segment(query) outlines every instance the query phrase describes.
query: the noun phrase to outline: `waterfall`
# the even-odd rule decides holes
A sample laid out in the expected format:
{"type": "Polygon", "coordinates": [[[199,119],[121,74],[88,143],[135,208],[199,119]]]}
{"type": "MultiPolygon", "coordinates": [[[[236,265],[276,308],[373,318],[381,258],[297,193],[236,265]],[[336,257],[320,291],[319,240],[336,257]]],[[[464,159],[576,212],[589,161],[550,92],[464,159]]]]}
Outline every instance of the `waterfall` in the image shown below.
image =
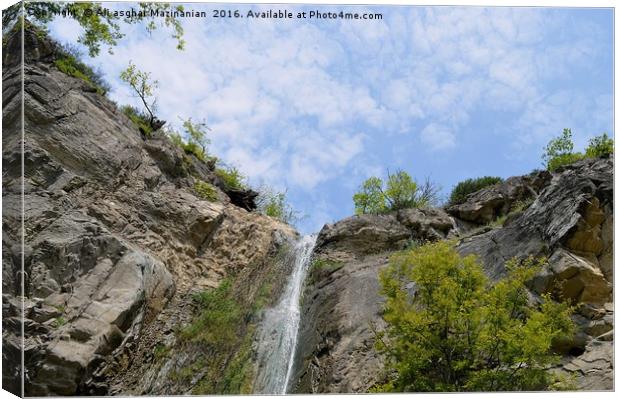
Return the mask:
{"type": "Polygon", "coordinates": [[[286,394],[293,369],[294,358],[300,321],[300,298],[310,259],[316,240],[316,236],[304,236],[295,244],[292,255],[293,269],[286,287],[278,304],[273,308],[266,311],[259,336],[257,356],[259,368],[255,384],[255,393],[268,394],[286,394]]]}

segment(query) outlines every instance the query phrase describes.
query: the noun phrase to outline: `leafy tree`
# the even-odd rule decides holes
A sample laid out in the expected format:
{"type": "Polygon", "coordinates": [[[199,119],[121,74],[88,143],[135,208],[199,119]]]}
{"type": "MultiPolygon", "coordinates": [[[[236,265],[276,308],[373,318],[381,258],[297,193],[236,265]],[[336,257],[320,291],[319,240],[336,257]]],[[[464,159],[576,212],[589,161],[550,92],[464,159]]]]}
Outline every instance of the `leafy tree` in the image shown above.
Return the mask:
{"type": "Polygon", "coordinates": [[[395,210],[416,207],[418,188],[417,183],[413,180],[409,174],[404,171],[399,171],[395,174],[388,174],[388,177],[385,194],[385,198],[390,209],[395,210]]]}
{"type": "Polygon", "coordinates": [[[500,177],[485,176],[479,178],[471,179],[467,179],[458,183],[453,189],[450,195],[449,204],[452,205],[463,203],[466,199],[468,195],[489,186],[502,182],[504,180],[500,177]]]}
{"type": "Polygon", "coordinates": [[[408,208],[414,208],[427,206],[437,201],[438,188],[428,180],[421,186],[405,171],[400,170],[393,174],[388,174],[388,178],[386,182],[377,177],[372,177],[363,182],[358,192],[354,194],[353,198],[356,214],[378,214],[390,211],[408,208]]]}
{"type": "Polygon", "coordinates": [[[546,167],[549,171],[554,171],[560,167],[574,162],[584,158],[582,153],[573,153],[573,149],[574,145],[572,139],[572,133],[571,129],[565,128],[561,136],[558,137],[551,140],[544,149],[543,160],[546,167]]]}
{"type": "Polygon", "coordinates": [[[586,149],[586,157],[590,158],[594,158],[611,155],[614,151],[614,141],[609,137],[606,132],[601,135],[590,139],[588,147],[586,149]]]}
{"type": "MultiPolygon", "coordinates": [[[[46,2],[24,2],[24,11],[27,19],[43,29],[57,15],[65,15],[74,19],[83,30],[77,41],[87,47],[91,57],[97,56],[100,52],[102,45],[107,45],[110,53],[118,40],[124,37],[119,21],[129,24],[135,24],[143,21],[148,22],[145,29],[150,33],[159,26],[168,28],[172,30],[172,37],[177,39],[177,49],[183,49],[185,43],[183,39],[183,26],[175,16],[175,12],[184,12],[183,5],[173,5],[169,3],[139,2],[140,12],[133,16],[126,17],[122,19],[111,14],[98,13],[103,8],[101,2],[62,2],[48,1],[46,2]],[[158,15],[164,13],[165,18],[157,17],[158,23],[152,15],[158,15]]],[[[3,10],[3,32],[5,33],[21,20],[21,2],[3,10]]]]}
{"type": "Polygon", "coordinates": [[[385,212],[387,209],[384,194],[382,190],[383,183],[381,179],[377,177],[371,177],[362,184],[360,191],[354,194],[353,198],[356,214],[377,214],[385,212]]]}
{"type": "Polygon", "coordinates": [[[513,258],[505,264],[509,275],[492,285],[474,254],[462,258],[449,242],[444,241],[425,245],[394,255],[388,267],[380,275],[382,293],[386,298],[383,317],[387,324],[386,329],[377,334],[377,346],[387,357],[387,377],[384,383],[376,387],[376,391],[414,392],[423,391],[487,391],[510,390],[542,390],[551,388],[556,377],[546,369],[557,359],[550,350],[554,340],[567,338],[572,334],[574,326],[570,316],[572,310],[567,304],[555,302],[545,295],[540,306],[529,306],[526,284],[546,264],[545,260],[530,257],[520,261],[513,258]]]}
{"type": "Polygon", "coordinates": [[[120,75],[121,80],[129,85],[133,90],[135,94],[142,102],[149,118],[149,125],[153,128],[155,117],[153,113],[157,106],[154,91],[158,86],[158,80],[152,80],[150,73],[138,70],[131,60],[128,66],[120,75]]]}

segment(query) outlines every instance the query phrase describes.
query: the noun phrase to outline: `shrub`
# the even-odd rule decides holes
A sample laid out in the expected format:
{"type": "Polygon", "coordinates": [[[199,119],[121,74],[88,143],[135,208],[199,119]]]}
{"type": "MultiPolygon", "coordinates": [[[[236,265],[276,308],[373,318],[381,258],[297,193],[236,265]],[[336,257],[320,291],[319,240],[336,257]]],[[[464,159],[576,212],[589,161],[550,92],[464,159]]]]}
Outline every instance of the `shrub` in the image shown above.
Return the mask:
{"type": "Polygon", "coordinates": [[[503,181],[500,177],[485,176],[479,178],[467,179],[458,183],[453,189],[450,195],[449,202],[450,205],[454,205],[463,203],[466,199],[468,195],[480,190],[486,187],[494,185],[503,181]]]}
{"type": "Polygon", "coordinates": [[[123,114],[128,117],[141,132],[148,137],[153,133],[153,129],[150,122],[150,117],[137,109],[137,108],[127,105],[123,105],[120,110],[123,114]]]}
{"type": "Polygon", "coordinates": [[[78,78],[89,84],[99,94],[104,95],[110,90],[110,86],[104,79],[101,71],[92,69],[92,68],[81,61],[81,53],[74,47],[68,46],[64,46],[57,49],[55,65],[60,71],[70,76],[78,78]]]}
{"type": "Polygon", "coordinates": [[[197,181],[194,185],[194,189],[200,197],[209,201],[214,202],[218,200],[218,196],[217,189],[211,184],[207,182],[201,181],[197,181]]]}
{"type": "Polygon", "coordinates": [[[275,218],[285,223],[294,223],[300,219],[297,213],[288,202],[286,196],[286,192],[276,192],[270,188],[265,186],[258,189],[259,194],[257,198],[257,209],[261,214],[275,218]]]}
{"type": "Polygon", "coordinates": [[[544,151],[542,158],[548,171],[553,171],[562,166],[575,162],[584,158],[584,155],[580,153],[574,153],[573,150],[574,145],[572,139],[572,133],[571,129],[565,128],[563,131],[562,135],[551,140],[544,149],[544,151]]]}
{"type": "Polygon", "coordinates": [[[233,167],[225,167],[223,168],[216,168],[215,173],[216,175],[228,189],[236,189],[241,190],[246,188],[246,187],[243,181],[244,177],[237,168],[233,167]]]}
{"type": "Polygon", "coordinates": [[[359,191],[354,194],[353,198],[356,214],[379,214],[391,211],[408,208],[417,208],[430,205],[437,200],[438,188],[427,179],[425,183],[421,186],[405,171],[400,170],[393,174],[388,174],[388,178],[386,182],[377,177],[371,177],[362,183],[359,191]]]}
{"type": "Polygon", "coordinates": [[[554,388],[555,377],[547,368],[557,360],[551,350],[553,341],[570,337],[574,328],[570,315],[572,310],[567,304],[554,302],[548,295],[544,295],[541,305],[534,307],[528,306],[528,293],[525,283],[533,278],[546,263],[544,259],[527,258],[520,261],[513,259],[506,263],[507,276],[492,285],[475,256],[461,257],[448,241],[427,244],[392,256],[388,267],[380,273],[381,291],[386,298],[383,316],[387,326],[385,330],[377,333],[377,347],[387,358],[386,380],[374,389],[378,391],[413,392],[428,391],[472,391],[539,390],[554,388]]]}
{"type": "Polygon", "coordinates": [[[588,147],[586,149],[586,157],[590,158],[594,158],[612,155],[614,151],[614,143],[613,139],[609,138],[607,134],[603,133],[603,134],[590,139],[588,147]]]}

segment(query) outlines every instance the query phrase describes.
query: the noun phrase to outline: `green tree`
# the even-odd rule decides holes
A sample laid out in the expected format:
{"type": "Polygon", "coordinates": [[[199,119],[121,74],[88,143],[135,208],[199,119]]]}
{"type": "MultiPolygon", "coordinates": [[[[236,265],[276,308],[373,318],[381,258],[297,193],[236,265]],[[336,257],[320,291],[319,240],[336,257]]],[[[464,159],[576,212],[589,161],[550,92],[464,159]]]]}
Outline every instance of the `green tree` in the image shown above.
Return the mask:
{"type": "Polygon", "coordinates": [[[594,158],[611,155],[614,151],[614,141],[609,137],[606,132],[601,135],[593,138],[589,140],[589,144],[586,150],[586,157],[590,158],[594,158]]]}
{"type": "Polygon", "coordinates": [[[377,177],[371,177],[362,184],[360,191],[354,194],[353,199],[355,206],[355,210],[356,214],[377,214],[385,212],[387,208],[385,204],[385,198],[382,189],[383,183],[381,179],[377,177]]]}
{"type": "Polygon", "coordinates": [[[377,177],[372,177],[363,182],[358,192],[354,194],[353,198],[356,214],[380,214],[390,211],[408,208],[415,208],[427,206],[436,203],[438,199],[438,189],[428,178],[421,186],[405,171],[400,170],[393,174],[388,173],[388,178],[386,182],[377,177]]]}
{"type": "Polygon", "coordinates": [[[120,79],[131,87],[137,97],[141,100],[148,115],[148,121],[150,126],[153,127],[155,118],[154,113],[157,105],[157,101],[153,91],[158,87],[158,81],[152,79],[150,73],[138,70],[135,65],[130,61],[128,66],[120,75],[120,79]]]}
{"type": "Polygon", "coordinates": [[[392,210],[402,209],[416,207],[417,201],[418,185],[406,171],[398,171],[394,174],[388,174],[388,178],[386,186],[385,198],[388,203],[388,207],[392,210]]]}
{"type": "MultiPolygon", "coordinates": [[[[97,56],[100,52],[102,45],[107,45],[110,53],[118,40],[124,37],[119,22],[130,24],[142,22],[147,22],[145,26],[147,31],[151,32],[161,26],[172,30],[172,37],[177,39],[177,49],[183,49],[185,43],[183,39],[183,28],[175,13],[184,13],[183,5],[173,5],[169,3],[139,2],[139,14],[123,18],[99,12],[103,7],[100,2],[63,2],[48,1],[44,2],[23,2],[25,15],[27,19],[42,29],[58,15],[64,15],[74,19],[83,30],[77,41],[87,47],[91,57],[97,56]]],[[[20,21],[22,1],[2,11],[3,33],[5,33],[20,21]]]]}
{"type": "Polygon", "coordinates": [[[383,317],[387,325],[385,330],[377,334],[377,346],[387,357],[387,377],[384,383],[376,387],[377,391],[413,392],[422,391],[487,391],[510,390],[541,390],[550,388],[556,377],[546,369],[556,360],[551,349],[553,340],[568,338],[573,332],[573,323],[570,317],[571,309],[567,304],[554,302],[549,296],[544,296],[540,306],[529,306],[526,284],[546,264],[544,259],[527,258],[520,261],[514,259],[507,262],[507,276],[494,284],[488,280],[475,256],[460,257],[450,242],[444,241],[425,245],[395,255],[388,266],[380,275],[382,293],[386,298],[383,317]]]}
{"type": "Polygon", "coordinates": [[[572,139],[572,130],[566,127],[563,131],[562,135],[551,140],[544,149],[544,152],[542,157],[545,165],[549,171],[553,171],[562,166],[575,162],[583,158],[583,154],[579,153],[573,153],[573,149],[574,145],[572,139]]]}

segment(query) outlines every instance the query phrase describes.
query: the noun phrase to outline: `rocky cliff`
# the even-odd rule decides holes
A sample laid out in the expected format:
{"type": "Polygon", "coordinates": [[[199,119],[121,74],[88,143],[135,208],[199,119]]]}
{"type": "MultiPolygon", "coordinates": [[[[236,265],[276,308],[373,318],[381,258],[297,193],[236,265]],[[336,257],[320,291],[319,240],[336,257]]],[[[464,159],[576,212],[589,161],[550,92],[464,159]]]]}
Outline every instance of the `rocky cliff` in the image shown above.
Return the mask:
{"type": "MultiPolygon", "coordinates": [[[[219,362],[209,366],[209,377],[225,375],[245,342],[251,342],[258,310],[246,311],[253,304],[274,302],[288,272],[281,255],[297,234],[290,226],[245,209],[253,194],[228,190],[213,172],[213,168],[172,144],[161,131],[147,138],[108,100],[83,81],[64,74],[55,67],[56,45],[35,30],[25,29],[24,97],[21,92],[20,31],[11,35],[5,43],[3,65],[3,299],[3,388],[20,394],[20,320],[24,316],[25,394],[31,396],[89,394],[132,394],[189,393],[201,380],[199,369],[188,379],[178,377],[181,371],[195,366],[199,356],[214,356],[219,362]],[[213,355],[213,344],[178,338],[195,321],[201,310],[197,295],[219,285],[224,280],[231,281],[229,295],[243,312],[233,337],[223,354],[213,355]],[[204,200],[193,188],[197,180],[217,185],[217,201],[204,200]],[[22,144],[23,148],[23,230],[21,224],[22,144]],[[22,98],[24,103],[24,136],[20,119],[22,98]],[[23,231],[25,246],[22,253],[20,240],[23,231]]],[[[244,379],[251,379],[252,370],[244,370],[244,379]]],[[[207,387],[214,392],[225,388],[207,387]]]]}
{"type": "Polygon", "coordinates": [[[454,238],[461,254],[477,254],[490,278],[495,279],[505,276],[504,262],[511,258],[531,255],[548,257],[550,265],[529,284],[533,298],[545,292],[570,300],[575,306],[574,319],[578,328],[572,340],[557,344],[556,350],[563,356],[558,369],[574,372],[578,388],[586,390],[613,390],[613,159],[590,159],[561,168],[556,172],[535,172],[529,175],[511,178],[502,183],[471,194],[464,203],[444,209],[411,209],[384,215],[355,216],[324,227],[318,236],[315,257],[304,294],[295,379],[293,391],[303,393],[348,392],[365,392],[384,377],[381,372],[383,361],[374,348],[375,331],[383,327],[381,316],[382,299],[379,293],[378,271],[387,265],[391,254],[419,242],[454,238]]]}

